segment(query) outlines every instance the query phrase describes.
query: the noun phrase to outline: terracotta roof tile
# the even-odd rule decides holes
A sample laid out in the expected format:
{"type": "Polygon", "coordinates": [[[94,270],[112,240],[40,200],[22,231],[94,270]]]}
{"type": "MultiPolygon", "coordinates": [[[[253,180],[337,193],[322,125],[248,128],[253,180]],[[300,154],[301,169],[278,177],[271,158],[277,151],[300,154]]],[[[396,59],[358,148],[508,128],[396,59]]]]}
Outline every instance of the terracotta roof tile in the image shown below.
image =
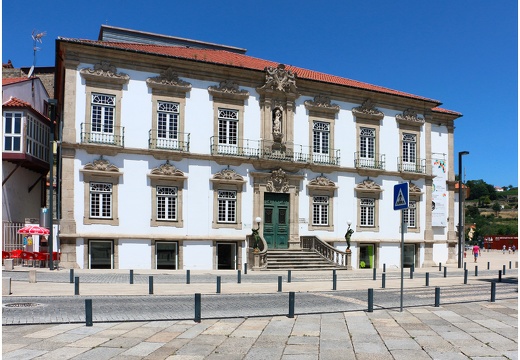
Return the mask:
{"type": "Polygon", "coordinates": [[[25,77],[15,77],[11,78],[3,78],[2,81],[2,85],[7,85],[17,83],[19,83],[30,80],[29,78],[25,77]]]}
{"type": "MultiPolygon", "coordinates": [[[[65,38],[60,38],[61,41],[72,42],[115,49],[167,56],[177,58],[244,68],[249,69],[262,71],[267,67],[276,67],[280,63],[272,61],[265,60],[245,55],[222,50],[200,49],[172,46],[153,45],[137,43],[128,43],[112,42],[65,38]]],[[[361,89],[426,101],[442,104],[436,100],[404,92],[341,77],[327,74],[290,65],[286,65],[286,69],[290,70],[302,79],[312,80],[361,89]]]]}
{"type": "Polygon", "coordinates": [[[457,112],[450,110],[437,107],[436,107],[432,109],[433,112],[437,112],[442,113],[454,115],[458,116],[462,116],[462,113],[457,112]]]}
{"type": "Polygon", "coordinates": [[[7,101],[2,104],[2,109],[9,108],[24,108],[32,110],[33,112],[37,114],[44,120],[45,120],[50,123],[50,119],[46,116],[37,110],[32,107],[31,104],[15,97],[11,97],[7,101]]]}

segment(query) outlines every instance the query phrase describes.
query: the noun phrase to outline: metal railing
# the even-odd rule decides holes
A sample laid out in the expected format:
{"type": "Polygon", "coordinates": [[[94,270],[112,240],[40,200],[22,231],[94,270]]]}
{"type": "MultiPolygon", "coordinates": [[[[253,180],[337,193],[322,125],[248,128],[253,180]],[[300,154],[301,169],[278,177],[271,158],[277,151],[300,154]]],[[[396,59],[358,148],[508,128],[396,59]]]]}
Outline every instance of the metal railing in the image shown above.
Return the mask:
{"type": "Polygon", "coordinates": [[[347,253],[342,251],[338,250],[332,246],[324,242],[315,236],[301,236],[300,239],[301,247],[304,249],[308,249],[315,252],[319,254],[324,258],[336,265],[346,268],[348,264],[347,253]]]}
{"type": "Polygon", "coordinates": [[[81,143],[89,143],[107,145],[112,145],[117,146],[124,147],[124,126],[116,126],[106,127],[108,126],[101,127],[101,131],[92,131],[92,123],[81,123],[81,143]]]}
{"type": "Polygon", "coordinates": [[[418,158],[417,159],[413,159],[413,161],[408,161],[404,162],[402,157],[398,157],[398,171],[401,172],[424,174],[426,173],[426,159],[422,159],[418,158]]]}
{"type": "Polygon", "coordinates": [[[23,223],[14,222],[6,221],[2,221],[2,251],[10,251],[23,248],[23,235],[19,234],[16,232],[26,225],[23,223]]]}
{"type": "Polygon", "coordinates": [[[267,159],[269,160],[286,161],[301,163],[306,163],[332,165],[339,165],[340,159],[340,153],[339,149],[329,149],[329,153],[324,154],[322,153],[313,152],[312,147],[308,146],[294,144],[289,142],[277,142],[270,140],[262,140],[236,139],[236,144],[223,143],[219,143],[219,137],[214,135],[211,139],[211,155],[220,155],[267,159]]]}
{"type": "Polygon", "coordinates": [[[358,168],[371,169],[384,170],[385,168],[385,155],[383,154],[374,154],[374,158],[369,158],[361,157],[359,152],[355,152],[354,155],[355,161],[354,159],[355,167],[358,168]]]}
{"type": "Polygon", "coordinates": [[[184,133],[178,132],[175,134],[175,138],[171,138],[159,137],[157,134],[157,130],[149,130],[149,148],[154,149],[171,150],[183,152],[189,152],[190,144],[190,133],[184,133]]]}

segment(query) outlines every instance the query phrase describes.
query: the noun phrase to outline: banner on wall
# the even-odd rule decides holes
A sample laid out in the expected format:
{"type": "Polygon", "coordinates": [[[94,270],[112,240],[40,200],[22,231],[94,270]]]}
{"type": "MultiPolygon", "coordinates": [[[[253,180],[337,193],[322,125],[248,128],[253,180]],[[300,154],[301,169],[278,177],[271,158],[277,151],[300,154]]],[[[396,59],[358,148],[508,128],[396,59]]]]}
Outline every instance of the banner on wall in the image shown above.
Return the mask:
{"type": "Polygon", "coordinates": [[[443,159],[432,159],[432,175],[434,175],[432,190],[432,226],[443,227],[447,227],[447,217],[446,206],[447,198],[446,183],[447,177],[446,168],[446,161],[443,159]]]}

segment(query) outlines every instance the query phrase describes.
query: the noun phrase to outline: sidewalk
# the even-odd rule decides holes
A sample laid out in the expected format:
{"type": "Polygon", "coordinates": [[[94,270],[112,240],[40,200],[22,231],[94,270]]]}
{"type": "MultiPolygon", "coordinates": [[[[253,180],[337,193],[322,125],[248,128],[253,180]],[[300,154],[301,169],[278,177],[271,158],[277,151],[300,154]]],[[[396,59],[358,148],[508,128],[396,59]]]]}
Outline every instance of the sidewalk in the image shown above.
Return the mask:
{"type": "MultiPolygon", "coordinates": [[[[220,319],[204,319],[199,323],[189,320],[95,323],[90,327],[79,324],[18,325],[2,327],[2,359],[9,359],[167,359],[187,360],[200,359],[302,359],[415,359],[518,359],[518,299],[505,299],[494,302],[468,302],[404,308],[402,312],[392,309],[376,309],[372,312],[354,311],[325,314],[296,315],[293,319],[283,316],[220,319]]],[[[277,289],[277,276],[283,276],[283,292],[311,292],[330,291],[332,287],[332,272],[292,272],[293,282],[287,283],[287,272],[249,272],[243,275],[241,284],[236,283],[236,271],[191,271],[191,284],[154,283],[154,295],[184,295],[196,292],[215,294],[215,277],[220,276],[227,281],[222,283],[222,294],[246,293],[251,294],[275,293],[277,289]]],[[[79,279],[94,276],[96,282],[80,283],[81,295],[148,295],[148,283],[103,282],[128,278],[129,270],[74,270],[79,279]]],[[[55,270],[16,267],[16,275],[29,275],[28,271],[36,269],[37,277],[62,277],[61,282],[46,281],[42,282],[12,281],[12,296],[73,296],[75,285],[62,281],[69,276],[69,269],[55,270]]],[[[478,281],[473,275],[474,265],[479,265],[479,279],[486,277],[487,261],[491,263],[488,277],[495,279],[505,264],[508,279],[517,279],[518,269],[514,267],[518,254],[483,253],[477,264],[467,257],[468,289],[478,281]]],[[[415,269],[414,279],[409,279],[409,268],[404,271],[405,289],[424,287],[425,272],[430,272],[430,287],[459,285],[463,284],[463,269],[458,269],[456,264],[441,264],[448,269],[448,277],[444,278],[437,267],[415,269]]],[[[372,270],[338,271],[337,290],[380,288],[382,269],[377,269],[377,281],[372,280],[372,270]]],[[[135,278],[143,281],[142,276],[185,278],[185,271],[135,270],[135,278]]],[[[386,289],[400,288],[400,269],[387,269],[386,289]]],[[[10,296],[3,296],[4,303],[10,296]]]]}

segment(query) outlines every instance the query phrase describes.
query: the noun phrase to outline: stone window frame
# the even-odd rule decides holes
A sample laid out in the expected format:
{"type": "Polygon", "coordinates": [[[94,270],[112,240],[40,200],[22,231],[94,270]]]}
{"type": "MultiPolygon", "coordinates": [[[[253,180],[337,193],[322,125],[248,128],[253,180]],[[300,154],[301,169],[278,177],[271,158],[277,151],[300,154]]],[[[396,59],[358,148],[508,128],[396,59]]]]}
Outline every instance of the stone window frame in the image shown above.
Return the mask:
{"type": "Polygon", "coordinates": [[[329,157],[336,156],[333,152],[335,149],[334,138],[335,140],[335,132],[334,127],[336,116],[339,112],[340,108],[338,104],[331,103],[331,99],[327,96],[323,95],[316,95],[312,101],[308,100],[304,101],[304,105],[308,112],[309,134],[310,154],[314,153],[314,122],[321,122],[329,124],[329,157]]]}
{"type": "Polygon", "coordinates": [[[383,191],[380,185],[369,179],[364,180],[356,186],[355,191],[357,199],[357,215],[356,232],[379,232],[379,209],[380,207],[379,202],[383,191]],[[374,226],[361,226],[361,199],[366,198],[375,199],[374,208],[374,226]]]}
{"type": "Polygon", "coordinates": [[[307,184],[309,203],[309,213],[308,230],[315,230],[334,231],[334,194],[336,189],[338,188],[334,182],[327,178],[323,176],[318,176],[307,184]],[[326,196],[329,198],[328,211],[328,225],[323,225],[313,224],[314,209],[313,208],[313,196],[326,196]]]}
{"type": "Polygon", "coordinates": [[[213,185],[213,213],[212,228],[216,229],[221,228],[228,228],[240,230],[243,226],[242,221],[242,198],[243,186],[246,182],[243,177],[231,169],[224,169],[213,176],[210,180],[213,185]],[[222,223],[218,222],[218,190],[225,190],[236,191],[236,223],[222,223]]]}
{"type": "Polygon", "coordinates": [[[166,226],[180,228],[184,227],[183,216],[183,197],[184,183],[187,178],[183,172],[167,161],[167,162],[152,170],[147,176],[150,182],[151,190],[151,213],[150,226],[153,227],[166,226]],[[162,186],[177,187],[177,220],[157,220],[157,186],[162,186]]]}
{"type": "Polygon", "coordinates": [[[381,156],[380,131],[381,125],[381,121],[384,117],[384,113],[377,109],[371,99],[366,99],[361,106],[353,108],[352,113],[355,119],[356,125],[356,153],[360,153],[361,135],[361,128],[371,128],[375,129],[375,138],[374,151],[376,158],[373,160],[378,161],[381,159],[376,157],[381,156]]]}
{"type": "Polygon", "coordinates": [[[118,252],[118,248],[119,248],[117,239],[106,239],[104,238],[100,239],[94,238],[88,238],[87,243],[86,250],[84,256],[84,264],[88,264],[88,269],[91,269],[91,242],[111,242],[112,258],[111,269],[119,269],[118,262],[119,262],[118,257],[119,257],[118,252]]]}
{"type": "Polygon", "coordinates": [[[80,171],[83,175],[84,191],[84,209],[83,224],[86,225],[96,224],[117,226],[119,225],[118,208],[118,187],[120,179],[123,174],[117,167],[106,160],[101,158],[85,165],[80,171]],[[90,182],[95,182],[108,183],[112,184],[112,219],[96,218],[90,218],[90,182]]]}
{"type": "MultiPolygon", "coordinates": [[[[92,120],[92,95],[96,93],[103,95],[115,96],[114,134],[116,134],[117,129],[121,129],[122,124],[121,115],[121,103],[123,95],[123,89],[124,85],[128,84],[130,78],[127,74],[121,73],[117,73],[116,67],[106,61],[102,61],[91,68],[85,68],[79,71],[85,82],[86,105],[85,114],[85,124],[91,124],[92,120]]],[[[88,129],[89,133],[92,130],[88,129]]]]}
{"type": "Polygon", "coordinates": [[[409,201],[415,201],[416,204],[415,209],[416,227],[411,227],[407,226],[407,231],[411,233],[420,233],[421,231],[420,222],[421,216],[420,218],[421,212],[420,214],[421,204],[421,196],[423,193],[418,186],[410,182],[409,185],[409,201]]]}
{"type": "MultiPolygon", "coordinates": [[[[185,116],[186,98],[187,94],[192,88],[191,84],[180,79],[177,73],[170,67],[162,71],[161,71],[159,76],[147,78],[146,82],[152,93],[152,100],[151,135],[157,139],[157,118],[158,110],[157,110],[159,101],[175,103],[179,103],[179,117],[178,132],[181,137],[185,132],[185,116]]],[[[185,138],[180,138],[179,141],[185,141],[185,138]]]]}
{"type": "Polygon", "coordinates": [[[241,91],[238,84],[230,80],[220,81],[218,86],[208,86],[208,92],[211,96],[213,101],[213,131],[214,141],[213,145],[218,145],[219,127],[219,109],[226,109],[238,111],[237,130],[237,147],[242,150],[244,137],[244,122],[245,102],[249,97],[249,92],[243,89],[241,91]]]}

